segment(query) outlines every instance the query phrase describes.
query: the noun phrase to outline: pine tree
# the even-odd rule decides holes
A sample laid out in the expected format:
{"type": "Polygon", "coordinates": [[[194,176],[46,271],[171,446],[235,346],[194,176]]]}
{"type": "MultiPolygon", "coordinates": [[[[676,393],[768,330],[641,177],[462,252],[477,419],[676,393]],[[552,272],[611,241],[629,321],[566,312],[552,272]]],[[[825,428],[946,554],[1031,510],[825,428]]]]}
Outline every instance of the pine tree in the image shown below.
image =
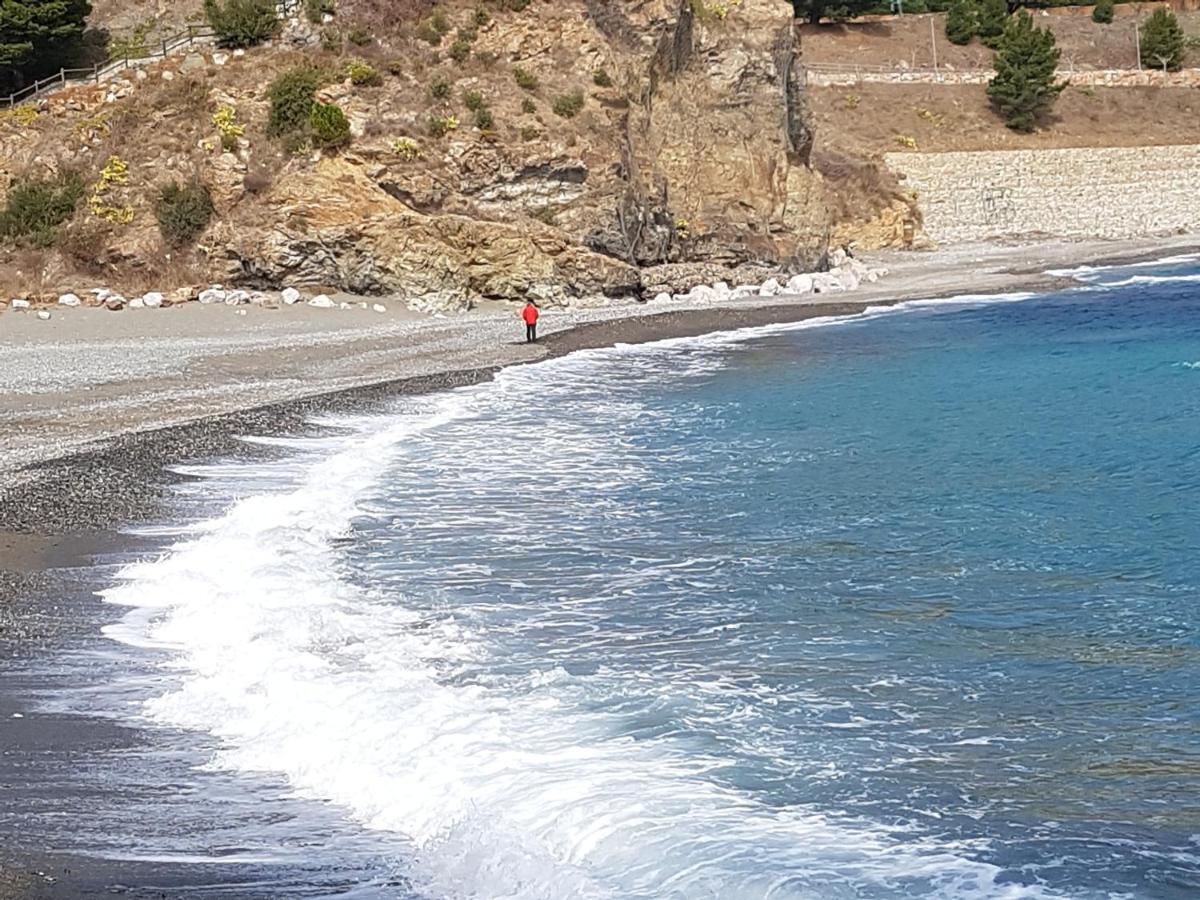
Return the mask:
{"type": "Polygon", "coordinates": [[[945,32],[948,40],[957,45],[967,45],[976,33],[978,25],[978,6],[976,0],[953,0],[949,8],[945,22],[945,32]]]}
{"type": "Polygon", "coordinates": [[[1171,11],[1165,8],[1158,8],[1140,28],[1140,55],[1142,65],[1149,68],[1160,68],[1164,70],[1175,71],[1181,68],[1184,54],[1184,36],[1177,19],[1171,11]]]}
{"type": "Polygon", "coordinates": [[[978,14],[978,23],[976,32],[983,44],[989,48],[996,49],[1003,34],[1009,17],[1009,9],[1007,0],[982,0],[978,14]]]}
{"type": "MultiPolygon", "coordinates": [[[[54,71],[80,47],[91,6],[89,0],[0,0],[0,69],[9,69],[16,77],[10,79],[19,83],[27,78],[54,71]]],[[[0,72],[0,83],[6,79],[0,72]]]]}
{"type": "Polygon", "coordinates": [[[1097,0],[1094,6],[1092,14],[1092,20],[1097,23],[1104,24],[1110,24],[1113,20],[1115,11],[1114,8],[1114,0],[1097,0]]]}
{"type": "Polygon", "coordinates": [[[1051,30],[1034,27],[1032,18],[1022,9],[1008,23],[1000,40],[993,62],[996,73],[987,88],[988,97],[1011,129],[1026,132],[1033,131],[1039,120],[1051,107],[1065,85],[1055,83],[1054,79],[1060,53],[1051,30]]]}

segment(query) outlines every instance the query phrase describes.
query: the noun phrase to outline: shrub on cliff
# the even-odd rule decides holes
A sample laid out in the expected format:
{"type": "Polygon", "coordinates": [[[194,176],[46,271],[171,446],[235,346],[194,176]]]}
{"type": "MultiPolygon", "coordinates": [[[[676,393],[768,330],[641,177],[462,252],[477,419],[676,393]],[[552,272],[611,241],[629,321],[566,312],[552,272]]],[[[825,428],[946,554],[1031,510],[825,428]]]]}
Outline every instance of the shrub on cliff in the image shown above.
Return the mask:
{"type": "Polygon", "coordinates": [[[1160,68],[1166,71],[1175,71],[1181,68],[1184,55],[1184,36],[1177,19],[1171,11],[1165,8],[1158,8],[1140,28],[1140,54],[1142,65],[1151,68],[1160,68]]]}
{"type": "Polygon", "coordinates": [[[999,42],[993,62],[996,73],[987,86],[987,95],[1010,129],[1025,132],[1032,131],[1052,106],[1065,85],[1055,83],[1055,73],[1060,54],[1051,30],[1035,27],[1028,13],[1022,10],[1009,21],[999,42]]]}
{"type": "Polygon", "coordinates": [[[348,145],[351,139],[350,124],[343,110],[335,104],[314,103],[309,116],[313,145],[325,150],[334,150],[348,145]]]}
{"type": "Polygon", "coordinates": [[[1097,23],[1104,24],[1110,24],[1113,20],[1115,11],[1114,6],[1114,0],[1097,0],[1093,9],[1092,16],[1092,20],[1097,23]]]}
{"type": "Polygon", "coordinates": [[[518,86],[524,90],[531,91],[535,91],[538,87],[539,83],[537,77],[531,72],[521,67],[517,67],[513,69],[514,78],[518,86]]]}
{"type": "Polygon", "coordinates": [[[945,32],[948,40],[952,43],[958,45],[968,45],[977,31],[977,14],[978,8],[976,0],[953,0],[946,17],[945,24],[945,32]]]}
{"type": "Polygon", "coordinates": [[[346,65],[346,73],[352,84],[359,86],[380,86],[384,82],[381,73],[372,65],[362,60],[353,60],[346,65]]]}
{"type": "Polygon", "coordinates": [[[315,100],[315,94],[321,80],[317,70],[310,67],[296,67],[282,74],[271,83],[268,93],[270,104],[270,113],[267,131],[270,136],[277,137],[302,130],[307,126],[315,100]]]}
{"type": "Polygon", "coordinates": [[[13,182],[7,195],[5,206],[0,212],[0,237],[15,243],[28,243],[44,247],[53,240],[55,229],[72,216],[85,189],[82,177],[74,170],[65,170],[52,177],[42,178],[21,178],[13,182]]]}
{"type": "Polygon", "coordinates": [[[334,0],[304,0],[304,10],[307,20],[314,24],[319,24],[323,22],[325,14],[333,14],[335,7],[334,0]]]}
{"type": "Polygon", "coordinates": [[[583,109],[585,102],[583,91],[577,90],[570,94],[557,96],[553,101],[552,108],[556,115],[565,118],[573,118],[583,109]]]}
{"type": "Polygon", "coordinates": [[[204,4],[205,17],[216,35],[218,44],[224,47],[246,47],[261,43],[271,38],[278,30],[279,24],[275,0],[206,0],[204,4]]]}
{"type": "Polygon", "coordinates": [[[996,49],[1004,33],[1009,16],[1009,10],[1007,0],[983,0],[978,9],[978,15],[976,33],[984,45],[992,49],[996,49]]]}
{"type": "Polygon", "coordinates": [[[213,216],[214,208],[208,188],[198,181],[194,180],[184,185],[174,181],[161,186],[154,208],[161,235],[167,244],[177,247],[190,243],[204,231],[213,216]]]}

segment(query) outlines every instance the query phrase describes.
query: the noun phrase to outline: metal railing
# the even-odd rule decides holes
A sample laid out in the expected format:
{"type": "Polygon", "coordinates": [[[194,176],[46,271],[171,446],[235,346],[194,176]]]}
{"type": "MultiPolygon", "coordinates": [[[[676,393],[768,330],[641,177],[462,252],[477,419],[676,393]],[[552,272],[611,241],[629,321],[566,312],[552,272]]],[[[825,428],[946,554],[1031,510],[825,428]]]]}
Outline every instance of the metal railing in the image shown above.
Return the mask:
{"type": "MultiPolygon", "coordinates": [[[[162,39],[151,49],[117,59],[111,58],[87,68],[63,68],[57,73],[36,81],[20,90],[0,99],[0,108],[11,108],[64,88],[69,84],[92,83],[99,84],[121,71],[151,61],[164,58],[183,48],[190,48],[198,42],[210,43],[217,35],[208,25],[188,25],[186,30],[162,39]]],[[[303,0],[277,0],[276,7],[281,18],[287,18],[299,9],[303,0]]]]}

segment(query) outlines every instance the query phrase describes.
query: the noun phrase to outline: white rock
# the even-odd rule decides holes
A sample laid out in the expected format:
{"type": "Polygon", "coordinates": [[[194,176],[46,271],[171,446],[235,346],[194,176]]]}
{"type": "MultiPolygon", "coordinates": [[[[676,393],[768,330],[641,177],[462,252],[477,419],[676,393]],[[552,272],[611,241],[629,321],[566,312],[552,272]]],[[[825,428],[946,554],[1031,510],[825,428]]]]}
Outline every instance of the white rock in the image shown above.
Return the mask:
{"type": "Polygon", "coordinates": [[[128,302],[128,307],[131,309],[138,309],[143,308],[147,305],[144,297],[133,297],[128,302]]]}
{"type": "Polygon", "coordinates": [[[239,316],[244,316],[248,315],[247,310],[241,309],[237,309],[239,310],[235,310],[235,314],[239,316]]]}
{"type": "Polygon", "coordinates": [[[344,310],[348,310],[352,308],[350,303],[345,302],[339,303],[339,309],[344,310]]]}
{"type": "Polygon", "coordinates": [[[218,288],[209,288],[200,293],[198,299],[201,304],[211,304],[224,302],[226,295],[224,291],[218,288]]]}
{"type": "Polygon", "coordinates": [[[672,301],[672,296],[665,292],[660,292],[654,297],[652,302],[657,303],[668,303],[672,301]]]}
{"type": "Polygon", "coordinates": [[[282,290],[282,299],[285,304],[292,305],[298,302],[301,298],[300,292],[294,288],[289,287],[282,290]]]}
{"type": "Polygon", "coordinates": [[[102,288],[93,288],[88,292],[94,295],[97,299],[102,300],[106,299],[111,293],[110,289],[102,288]]]}
{"type": "Polygon", "coordinates": [[[372,306],[373,311],[377,313],[385,313],[387,310],[386,306],[377,303],[372,306]]]}
{"type": "Polygon", "coordinates": [[[11,307],[15,309],[25,309],[30,308],[31,303],[27,300],[22,298],[14,298],[11,302],[11,307]]]}
{"type": "Polygon", "coordinates": [[[331,24],[334,20],[334,16],[329,13],[325,13],[322,17],[323,24],[331,24]]]}
{"type": "Polygon", "coordinates": [[[776,278],[770,278],[759,287],[759,295],[767,297],[775,296],[782,292],[782,287],[776,278]]]}
{"type": "Polygon", "coordinates": [[[813,288],[813,283],[812,276],[806,273],[803,273],[792,276],[787,283],[787,292],[790,294],[805,294],[811,292],[813,288]]]}
{"type": "Polygon", "coordinates": [[[858,287],[860,282],[858,275],[848,267],[845,267],[837,269],[831,270],[830,274],[836,278],[843,290],[854,290],[858,287]]]}
{"type": "Polygon", "coordinates": [[[76,307],[80,306],[81,302],[79,297],[72,293],[62,294],[58,299],[58,305],[66,307],[76,307]]]}
{"type": "Polygon", "coordinates": [[[744,285],[736,287],[731,293],[730,300],[742,300],[751,297],[755,297],[759,295],[759,289],[757,285],[744,285]]]}
{"type": "Polygon", "coordinates": [[[336,307],[334,301],[326,295],[321,294],[308,301],[308,305],[311,307],[322,308],[327,309],[336,307]]]}
{"type": "Polygon", "coordinates": [[[245,57],[245,50],[242,48],[238,48],[234,50],[232,55],[236,58],[245,57]]]}
{"type": "Polygon", "coordinates": [[[241,290],[234,290],[226,293],[224,302],[228,305],[235,306],[248,304],[250,301],[250,295],[247,291],[241,290]]]}
{"type": "Polygon", "coordinates": [[[51,316],[50,312],[46,310],[39,310],[37,313],[37,317],[42,320],[50,320],[51,316]]]}
{"type": "Polygon", "coordinates": [[[830,268],[838,268],[842,266],[848,258],[844,248],[837,248],[829,254],[829,262],[830,268]]]}
{"type": "Polygon", "coordinates": [[[813,290],[816,293],[825,293],[839,291],[844,289],[843,285],[835,275],[829,272],[822,272],[812,274],[813,290]]]}
{"type": "Polygon", "coordinates": [[[711,287],[707,285],[697,285],[688,293],[688,298],[691,302],[705,304],[709,304],[717,302],[720,298],[716,291],[711,287]]]}
{"type": "Polygon", "coordinates": [[[169,70],[165,70],[161,72],[161,77],[163,81],[169,82],[174,80],[175,74],[169,70]]]}
{"type": "Polygon", "coordinates": [[[165,300],[164,295],[158,292],[148,292],[141,298],[144,305],[149,308],[157,308],[162,306],[165,300]]]}
{"type": "Polygon", "coordinates": [[[220,52],[214,52],[212,56],[212,61],[214,65],[221,66],[225,65],[229,58],[228,54],[220,52]]]}

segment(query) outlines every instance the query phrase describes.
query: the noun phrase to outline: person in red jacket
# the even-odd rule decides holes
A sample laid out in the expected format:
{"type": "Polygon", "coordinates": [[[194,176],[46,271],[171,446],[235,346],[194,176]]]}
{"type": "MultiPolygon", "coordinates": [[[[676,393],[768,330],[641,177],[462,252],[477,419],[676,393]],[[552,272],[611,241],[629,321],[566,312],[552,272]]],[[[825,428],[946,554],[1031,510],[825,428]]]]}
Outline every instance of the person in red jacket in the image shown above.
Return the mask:
{"type": "Polygon", "coordinates": [[[532,300],[528,300],[521,313],[522,318],[526,326],[526,339],[528,343],[536,342],[537,338],[537,324],[539,316],[539,309],[532,300]]]}

